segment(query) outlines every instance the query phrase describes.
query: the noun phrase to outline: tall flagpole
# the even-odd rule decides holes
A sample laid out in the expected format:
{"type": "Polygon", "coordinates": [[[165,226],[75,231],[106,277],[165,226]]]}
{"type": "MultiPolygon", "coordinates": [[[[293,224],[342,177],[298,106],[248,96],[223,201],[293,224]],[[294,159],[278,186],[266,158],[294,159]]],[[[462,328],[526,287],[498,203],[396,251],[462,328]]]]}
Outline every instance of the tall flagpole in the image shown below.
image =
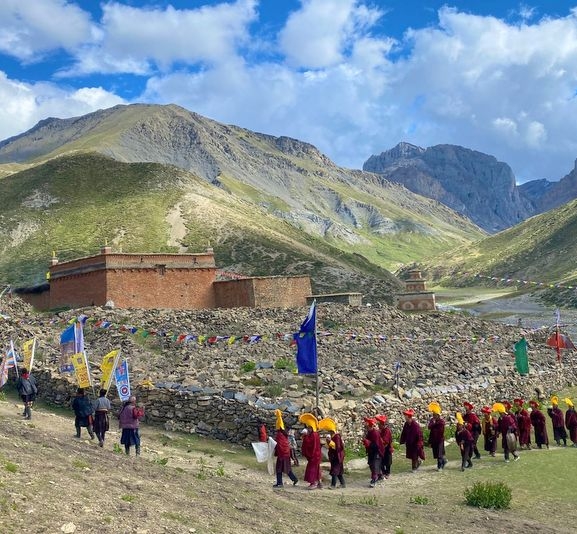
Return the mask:
{"type": "Polygon", "coordinates": [[[317,337],[317,325],[316,300],[315,302],[315,321],[314,338],[314,342],[316,354],[316,371],[315,375],[316,379],[316,408],[317,416],[320,415],[319,412],[319,363],[317,337]]]}

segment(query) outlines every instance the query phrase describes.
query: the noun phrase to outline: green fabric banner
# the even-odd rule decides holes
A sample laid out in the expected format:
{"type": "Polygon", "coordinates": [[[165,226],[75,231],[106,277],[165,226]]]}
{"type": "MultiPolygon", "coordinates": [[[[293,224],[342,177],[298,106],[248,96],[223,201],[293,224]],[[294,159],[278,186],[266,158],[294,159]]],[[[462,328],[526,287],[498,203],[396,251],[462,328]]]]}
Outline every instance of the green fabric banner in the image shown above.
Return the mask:
{"type": "Polygon", "coordinates": [[[514,345],[515,355],[515,362],[516,368],[520,375],[526,375],[529,373],[529,369],[527,349],[527,342],[524,337],[514,345]]]}

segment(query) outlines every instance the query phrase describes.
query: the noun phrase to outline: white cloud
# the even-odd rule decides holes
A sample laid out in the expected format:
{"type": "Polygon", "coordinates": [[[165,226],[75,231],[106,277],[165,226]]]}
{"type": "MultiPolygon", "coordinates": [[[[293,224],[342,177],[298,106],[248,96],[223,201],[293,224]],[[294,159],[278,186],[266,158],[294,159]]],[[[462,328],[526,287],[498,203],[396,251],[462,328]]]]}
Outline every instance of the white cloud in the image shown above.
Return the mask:
{"type": "Polygon", "coordinates": [[[82,43],[90,40],[93,29],[90,19],[90,15],[75,5],[63,0],[1,0],[0,5],[0,52],[26,62],[36,61],[46,53],[61,48],[70,51],[82,43]]]}
{"type": "Polygon", "coordinates": [[[115,2],[104,4],[98,42],[84,48],[78,56],[78,63],[68,74],[103,72],[107,73],[124,72],[138,74],[147,74],[157,69],[168,71],[176,62],[191,65],[205,64],[216,65],[238,54],[238,50],[249,43],[248,25],[255,20],[257,0],[238,0],[233,3],[224,3],[187,10],[178,10],[169,5],[165,8],[136,8],[115,2]]]}
{"type": "Polygon", "coordinates": [[[4,72],[0,71],[0,101],[4,103],[0,108],[0,139],[4,139],[27,130],[33,126],[39,121],[48,117],[64,118],[78,116],[100,109],[107,108],[124,102],[121,98],[100,88],[64,89],[50,83],[29,84],[8,79],[4,72]]]}

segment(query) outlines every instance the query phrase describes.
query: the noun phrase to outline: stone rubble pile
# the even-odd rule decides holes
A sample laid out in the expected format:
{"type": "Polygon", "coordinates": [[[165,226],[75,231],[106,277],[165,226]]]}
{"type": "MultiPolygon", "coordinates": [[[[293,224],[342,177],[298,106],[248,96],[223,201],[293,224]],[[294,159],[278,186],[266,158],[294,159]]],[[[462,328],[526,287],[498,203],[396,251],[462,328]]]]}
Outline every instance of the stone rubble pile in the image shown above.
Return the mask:
{"type": "MultiPolygon", "coordinates": [[[[170,429],[193,432],[238,443],[255,442],[261,422],[274,429],[274,408],[283,409],[288,426],[297,424],[298,413],[314,410],[316,402],[315,378],[294,373],[295,348],[290,341],[308,312],[307,308],[292,309],[128,310],[89,308],[54,314],[36,314],[18,298],[0,300],[0,340],[5,347],[11,339],[18,345],[35,335],[38,341],[37,364],[33,370],[40,383],[41,395],[54,404],[66,405],[75,388],[72,377],[60,375],[56,365],[59,353],[59,337],[67,322],[82,313],[89,317],[84,330],[86,349],[96,384],[100,376],[99,364],[103,355],[118,347],[129,360],[131,381],[141,402],[146,405],[147,420],[170,429]],[[137,386],[147,380],[156,387],[137,386]],[[98,326],[105,320],[109,327],[98,326]]],[[[479,407],[506,399],[542,397],[546,402],[552,393],[577,383],[574,352],[565,352],[563,365],[557,364],[554,351],[545,345],[546,331],[529,331],[460,314],[443,312],[407,314],[388,306],[355,308],[337,304],[319,304],[317,311],[319,370],[319,412],[336,419],[344,436],[355,440],[362,435],[362,417],[386,412],[395,430],[401,429],[403,408],[412,407],[422,422],[428,420],[427,406],[432,399],[439,402],[450,421],[466,399],[479,407]],[[529,343],[530,375],[522,377],[514,369],[513,345],[524,334],[529,343]]]]}

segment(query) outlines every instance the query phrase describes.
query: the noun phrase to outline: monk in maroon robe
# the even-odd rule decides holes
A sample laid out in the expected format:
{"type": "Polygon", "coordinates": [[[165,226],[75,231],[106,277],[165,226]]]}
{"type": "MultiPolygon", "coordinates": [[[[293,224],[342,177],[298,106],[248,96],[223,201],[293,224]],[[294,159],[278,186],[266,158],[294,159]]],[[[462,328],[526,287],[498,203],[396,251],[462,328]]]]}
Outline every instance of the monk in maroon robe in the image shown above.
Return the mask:
{"type": "Polygon", "coordinates": [[[544,444],[549,449],[548,432],[547,434],[546,420],[545,416],[539,408],[539,403],[533,400],[529,402],[532,409],[530,415],[531,422],[534,429],[535,441],[538,448],[541,449],[544,444]]]}
{"type": "Polygon", "coordinates": [[[573,447],[577,447],[577,414],[572,403],[568,404],[568,408],[565,414],[565,425],[569,433],[569,437],[573,444],[573,447]]]}
{"type": "Polygon", "coordinates": [[[378,480],[386,479],[390,478],[393,453],[394,449],[393,444],[393,438],[391,430],[387,422],[388,420],[387,416],[383,414],[384,415],[378,415],[374,418],[377,420],[380,437],[382,442],[383,452],[378,480]]]}
{"type": "Polygon", "coordinates": [[[465,401],[464,406],[466,411],[463,416],[464,422],[470,425],[470,431],[473,437],[473,445],[471,448],[471,458],[474,453],[476,459],[479,459],[481,456],[477,445],[478,439],[482,431],[480,420],[478,416],[474,411],[474,406],[472,403],[465,401]]]}
{"type": "Polygon", "coordinates": [[[526,448],[527,449],[531,449],[531,422],[529,414],[524,407],[524,401],[521,399],[514,399],[514,403],[517,407],[517,411],[515,416],[519,434],[518,435],[520,449],[526,448]]]}
{"type": "Polygon", "coordinates": [[[554,439],[558,446],[560,446],[563,440],[563,446],[567,446],[567,434],[565,428],[565,424],[564,413],[559,408],[557,403],[553,401],[552,407],[547,410],[548,414],[552,420],[552,424],[554,436],[554,439]]]}
{"type": "Polygon", "coordinates": [[[445,440],[445,420],[441,417],[440,413],[434,413],[428,423],[429,435],[428,445],[432,448],[433,458],[437,460],[437,472],[443,469],[447,462],[445,454],[445,448],[444,444],[445,440]]]}
{"type": "Polygon", "coordinates": [[[301,453],[307,460],[304,476],[304,480],[309,483],[308,489],[322,488],[322,479],[320,466],[322,457],[321,444],[320,437],[318,432],[309,427],[307,433],[303,437],[301,447],[301,453]]]}
{"type": "Polygon", "coordinates": [[[366,432],[363,442],[367,455],[367,459],[371,474],[370,487],[375,487],[381,467],[381,460],[384,454],[384,446],[380,436],[380,434],[376,427],[377,421],[373,418],[365,418],[366,432]]]}
{"type": "Polygon", "coordinates": [[[486,406],[481,409],[483,416],[481,420],[482,432],[484,439],[484,450],[494,457],[496,453],[497,442],[498,426],[497,419],[491,416],[492,411],[490,407],[486,406]]]}
{"type": "Polygon", "coordinates": [[[330,431],[328,438],[327,436],[328,458],[330,463],[331,487],[332,489],[336,488],[336,481],[339,480],[341,489],[346,487],[344,476],[344,465],[345,453],[344,444],[341,436],[339,433],[330,431]]]}
{"type": "Polygon", "coordinates": [[[276,463],[276,484],[272,487],[277,488],[283,488],[283,473],[287,474],[290,479],[293,483],[293,485],[297,485],[298,479],[292,470],[291,455],[291,451],[287,433],[285,429],[277,429],[275,437],[276,445],[274,453],[277,458],[276,463]]]}
{"type": "Polygon", "coordinates": [[[406,444],[406,458],[411,460],[412,471],[416,472],[425,456],[422,430],[417,421],[413,419],[414,411],[410,409],[404,411],[405,422],[400,437],[400,444],[406,444]]]}
{"type": "Polygon", "coordinates": [[[504,413],[500,413],[500,416],[498,420],[498,430],[501,435],[502,439],[502,445],[504,453],[504,458],[506,462],[509,462],[510,453],[513,455],[515,461],[519,459],[519,455],[514,451],[510,449],[507,440],[507,434],[511,433],[517,436],[517,432],[518,432],[515,419],[513,416],[506,412],[504,413]]]}
{"type": "Polygon", "coordinates": [[[461,471],[465,471],[465,468],[473,468],[472,455],[472,450],[474,446],[474,438],[472,433],[469,428],[470,424],[457,423],[456,428],[455,440],[460,450],[462,462],[461,467],[461,471]]]}

